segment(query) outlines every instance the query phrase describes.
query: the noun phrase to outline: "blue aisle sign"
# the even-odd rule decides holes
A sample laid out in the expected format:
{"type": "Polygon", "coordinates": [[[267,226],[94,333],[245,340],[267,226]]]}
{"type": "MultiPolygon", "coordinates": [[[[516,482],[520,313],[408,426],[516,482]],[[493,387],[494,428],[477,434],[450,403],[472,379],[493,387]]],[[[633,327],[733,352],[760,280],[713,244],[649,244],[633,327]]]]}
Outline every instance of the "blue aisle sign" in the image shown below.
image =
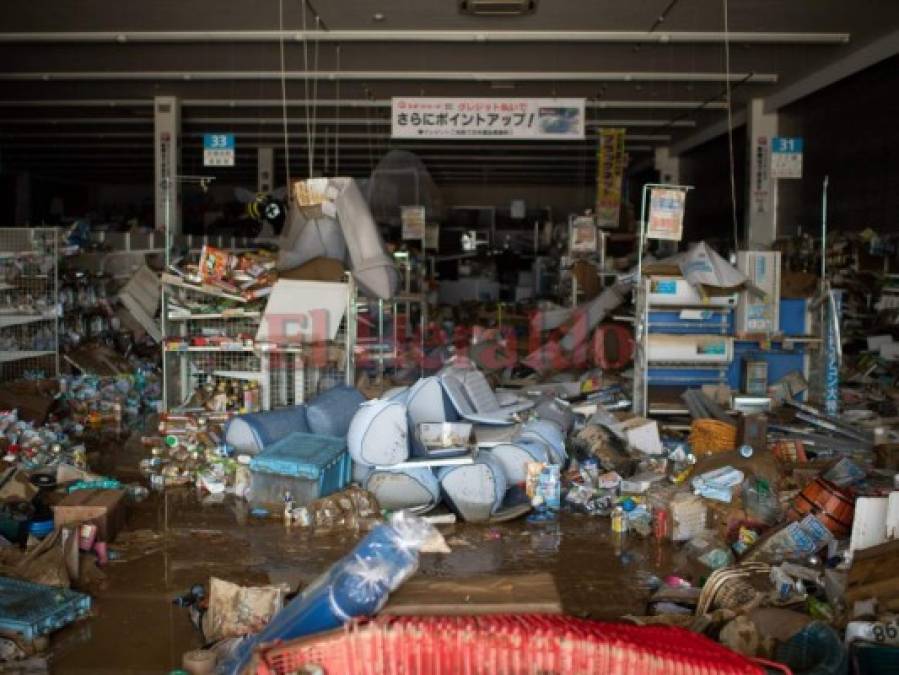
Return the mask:
{"type": "Polygon", "coordinates": [[[235,138],[233,133],[207,133],[203,135],[203,165],[208,167],[211,166],[235,166],[235,138]]]}
{"type": "Polygon", "coordinates": [[[772,139],[771,154],[771,178],[802,178],[803,139],[799,137],[776,137],[772,139]]]}

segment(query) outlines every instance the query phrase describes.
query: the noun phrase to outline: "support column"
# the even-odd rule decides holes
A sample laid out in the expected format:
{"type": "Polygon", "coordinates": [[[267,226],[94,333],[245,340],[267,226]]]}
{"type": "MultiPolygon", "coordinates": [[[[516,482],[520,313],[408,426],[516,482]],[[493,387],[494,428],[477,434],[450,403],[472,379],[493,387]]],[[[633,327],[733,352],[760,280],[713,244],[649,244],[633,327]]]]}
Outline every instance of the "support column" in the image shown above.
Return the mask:
{"type": "Polygon", "coordinates": [[[680,184],[679,156],[671,156],[670,147],[667,146],[655,148],[654,167],[659,174],[659,182],[666,184],[680,184]]]}
{"type": "Polygon", "coordinates": [[[157,230],[164,230],[166,223],[166,209],[170,209],[169,215],[172,235],[179,234],[181,230],[181,189],[180,182],[174,179],[179,175],[180,157],[180,102],[177,97],[161,96],[154,98],[155,193],[155,226],[157,230]]]}
{"type": "Polygon", "coordinates": [[[29,172],[23,172],[16,175],[14,225],[21,227],[29,225],[31,218],[31,177],[29,172]]]}
{"type": "Polygon", "coordinates": [[[778,131],[778,113],[764,113],[764,99],[752,99],[747,109],[747,139],[749,151],[749,175],[745,224],[746,228],[744,240],[746,246],[750,249],[771,244],[777,236],[776,195],[776,181],[770,177],[770,158],[772,141],[778,131]]]}
{"type": "Polygon", "coordinates": [[[261,193],[270,193],[274,188],[274,152],[272,147],[259,147],[257,150],[257,191],[261,193]]]}

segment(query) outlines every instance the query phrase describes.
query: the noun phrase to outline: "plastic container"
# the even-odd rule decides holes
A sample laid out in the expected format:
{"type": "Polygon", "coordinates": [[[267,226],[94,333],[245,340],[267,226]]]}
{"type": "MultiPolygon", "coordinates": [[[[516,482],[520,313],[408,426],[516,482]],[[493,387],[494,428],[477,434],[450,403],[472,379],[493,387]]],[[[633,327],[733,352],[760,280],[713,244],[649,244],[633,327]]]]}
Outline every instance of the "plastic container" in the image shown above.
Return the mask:
{"type": "Polygon", "coordinates": [[[91,596],[65,589],[47,586],[0,576],[0,632],[17,635],[27,643],[61,628],[88,614],[91,607],[91,596]]]}
{"type": "Polygon", "coordinates": [[[848,537],[851,531],[854,514],[854,502],[851,496],[836,485],[822,478],[818,478],[806,486],[794,500],[787,516],[792,520],[798,520],[810,513],[814,515],[838,538],[848,537]]]}
{"type": "Polygon", "coordinates": [[[300,672],[309,664],[314,664],[326,673],[366,673],[370,675],[386,675],[392,673],[478,673],[482,675],[540,673],[577,673],[581,675],[645,675],[650,674],[681,675],[761,675],[766,671],[745,657],[703,636],[680,628],[664,626],[636,626],[623,623],[607,623],[559,615],[516,615],[497,614],[480,616],[416,617],[379,617],[369,622],[348,625],[346,629],[261,649],[253,674],[290,675],[300,672]]]}
{"type": "Polygon", "coordinates": [[[268,448],[252,459],[250,464],[251,474],[249,498],[252,505],[281,505],[284,493],[288,491],[292,494],[295,505],[301,506],[342,489],[349,484],[353,466],[345,449],[344,439],[312,434],[293,433],[268,448]]]}

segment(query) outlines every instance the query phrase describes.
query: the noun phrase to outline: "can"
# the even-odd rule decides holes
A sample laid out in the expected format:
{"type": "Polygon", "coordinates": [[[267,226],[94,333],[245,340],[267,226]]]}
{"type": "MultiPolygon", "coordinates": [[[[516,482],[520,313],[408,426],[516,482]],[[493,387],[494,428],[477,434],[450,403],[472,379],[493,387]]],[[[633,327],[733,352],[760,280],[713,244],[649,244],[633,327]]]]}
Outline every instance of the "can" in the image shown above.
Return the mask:
{"type": "Polygon", "coordinates": [[[668,538],[670,533],[669,524],[669,513],[667,509],[656,509],[653,513],[653,531],[656,538],[661,539],[668,538]]]}
{"type": "Polygon", "coordinates": [[[611,528],[613,532],[622,533],[627,531],[627,521],[625,512],[623,508],[617,505],[613,510],[611,516],[611,528]]]}

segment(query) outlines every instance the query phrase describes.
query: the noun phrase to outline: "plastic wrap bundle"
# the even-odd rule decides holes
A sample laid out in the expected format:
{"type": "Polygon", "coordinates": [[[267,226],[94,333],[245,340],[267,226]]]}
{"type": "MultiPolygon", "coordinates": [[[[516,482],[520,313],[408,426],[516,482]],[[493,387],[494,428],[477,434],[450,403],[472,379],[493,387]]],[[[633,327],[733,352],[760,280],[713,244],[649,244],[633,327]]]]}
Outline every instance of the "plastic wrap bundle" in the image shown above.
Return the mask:
{"type": "Polygon", "coordinates": [[[370,466],[389,466],[407,460],[409,455],[408,425],[406,407],[401,402],[375,399],[360,405],[351,422],[347,436],[349,453],[355,462],[370,466]]]}
{"type": "Polygon", "coordinates": [[[381,507],[389,511],[406,509],[418,513],[423,513],[433,508],[440,500],[440,484],[431,469],[422,467],[406,469],[375,469],[366,475],[364,487],[376,497],[381,507]]]}
{"type": "Polygon", "coordinates": [[[320,257],[344,261],[347,249],[340,226],[335,218],[326,216],[315,218],[306,218],[294,203],[289,209],[287,225],[279,242],[280,248],[278,268],[283,270],[295,268],[313,259],[320,257]]]}
{"type": "Polygon", "coordinates": [[[327,179],[312,179],[309,191],[314,193],[318,206],[313,209],[317,214],[313,217],[306,217],[295,203],[291,208],[289,225],[280,241],[279,269],[293,268],[316,257],[334,258],[342,261],[348,256],[355,281],[365,294],[382,299],[390,299],[395,294],[398,282],[398,273],[385,248],[376,224],[361,192],[352,178],[331,178],[327,179]]]}
{"type": "Polygon", "coordinates": [[[339,190],[335,202],[339,220],[347,246],[353,275],[360,289],[367,294],[383,299],[390,299],[395,294],[399,279],[397,270],[392,261],[385,252],[385,248],[370,210],[354,180],[350,178],[335,178],[330,183],[339,190]]]}
{"type": "Polygon", "coordinates": [[[253,651],[258,645],[289,640],[337,628],[353,618],[371,616],[378,612],[387,600],[389,593],[395,590],[418,569],[418,553],[424,542],[434,534],[434,528],[424,520],[406,512],[392,514],[389,524],[379,524],[360,541],[349,555],[338,562],[275,615],[267,626],[258,634],[239,643],[230,656],[222,662],[218,672],[230,675],[237,675],[248,662],[253,651]]]}
{"type": "Polygon", "coordinates": [[[294,432],[309,432],[306,406],[300,405],[266,412],[246,414],[235,417],[229,422],[225,431],[225,442],[239,452],[257,454],[264,448],[284,438],[294,432]]]}
{"type": "Polygon", "coordinates": [[[353,387],[345,385],[340,385],[323,392],[310,402],[307,407],[307,421],[309,429],[312,433],[341,437],[346,436],[352,419],[361,404],[366,401],[365,397],[353,387]]]}
{"type": "Polygon", "coordinates": [[[502,465],[492,456],[491,452],[481,452],[474,464],[443,467],[438,471],[438,478],[443,492],[449,505],[465,520],[472,522],[483,522],[490,519],[491,515],[501,508],[507,489],[507,481],[502,465]]]}
{"type": "Polygon", "coordinates": [[[543,419],[531,419],[523,426],[519,438],[526,440],[536,440],[546,445],[550,455],[551,463],[564,466],[567,461],[567,453],[565,447],[565,439],[562,431],[556,423],[543,419]]]}
{"type": "Polygon", "coordinates": [[[424,207],[429,222],[440,221],[443,211],[443,203],[439,190],[424,164],[415,154],[405,150],[391,150],[380,159],[365,187],[360,183],[360,187],[366,195],[368,204],[375,219],[380,223],[386,223],[395,227],[401,226],[401,207],[405,205],[419,205],[424,207]]]}
{"type": "Polygon", "coordinates": [[[530,438],[519,438],[510,443],[500,443],[490,450],[491,455],[498,461],[502,468],[509,485],[517,485],[525,483],[527,475],[527,463],[536,462],[547,464],[551,463],[549,448],[544,442],[530,438]]]}

